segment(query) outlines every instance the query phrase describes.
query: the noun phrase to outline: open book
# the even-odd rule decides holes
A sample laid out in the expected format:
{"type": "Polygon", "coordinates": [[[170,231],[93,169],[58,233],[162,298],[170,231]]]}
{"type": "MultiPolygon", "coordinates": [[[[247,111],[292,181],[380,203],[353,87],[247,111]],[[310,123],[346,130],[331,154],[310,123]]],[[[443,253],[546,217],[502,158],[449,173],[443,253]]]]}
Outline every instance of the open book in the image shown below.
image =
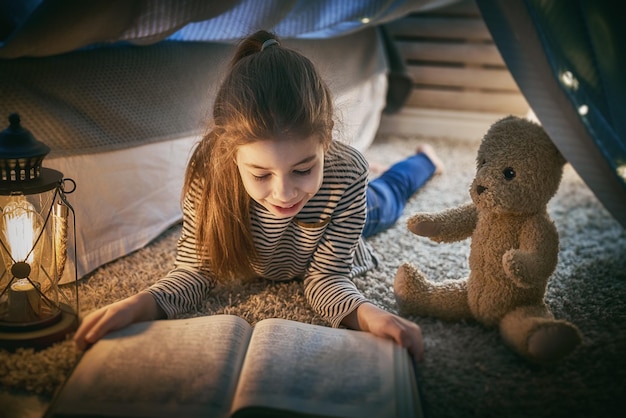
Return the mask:
{"type": "Polygon", "coordinates": [[[408,352],[391,341],[376,337],[368,333],[344,329],[336,329],[281,319],[266,319],[251,327],[244,319],[230,315],[215,315],[188,319],[164,320],[139,323],[108,335],[87,350],[47,411],[46,417],[174,417],[314,416],[331,417],[418,417],[422,415],[413,365],[408,352]]]}

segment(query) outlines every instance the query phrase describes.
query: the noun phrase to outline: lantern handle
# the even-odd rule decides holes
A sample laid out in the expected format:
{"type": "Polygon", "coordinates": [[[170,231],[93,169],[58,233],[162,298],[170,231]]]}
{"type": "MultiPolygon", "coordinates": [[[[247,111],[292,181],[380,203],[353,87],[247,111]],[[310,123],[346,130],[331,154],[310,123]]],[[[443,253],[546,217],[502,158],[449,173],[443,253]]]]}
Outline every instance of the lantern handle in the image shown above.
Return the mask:
{"type": "Polygon", "coordinates": [[[65,178],[61,180],[61,189],[64,194],[69,194],[73,193],[76,189],[76,183],[73,179],[69,178],[65,178]],[[66,182],[71,184],[71,188],[70,189],[66,189],[66,182]]]}

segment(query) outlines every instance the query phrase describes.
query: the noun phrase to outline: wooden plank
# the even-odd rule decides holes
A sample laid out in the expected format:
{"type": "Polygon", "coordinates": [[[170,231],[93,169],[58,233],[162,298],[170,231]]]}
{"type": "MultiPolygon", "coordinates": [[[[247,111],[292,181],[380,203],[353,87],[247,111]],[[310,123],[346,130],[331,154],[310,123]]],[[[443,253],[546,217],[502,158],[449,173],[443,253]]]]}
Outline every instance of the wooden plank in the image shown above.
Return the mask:
{"type": "Polygon", "coordinates": [[[447,111],[465,111],[486,113],[523,115],[529,111],[529,107],[508,70],[484,23],[474,0],[464,0],[449,6],[415,13],[388,24],[387,27],[407,65],[407,70],[413,81],[414,85],[406,105],[408,109],[423,108],[447,111]]]}
{"type": "Polygon", "coordinates": [[[430,42],[420,42],[396,41],[400,54],[404,57],[406,61],[426,61],[431,62],[454,63],[480,64],[504,67],[506,66],[496,46],[492,44],[460,43],[430,42]]]}
{"type": "Polygon", "coordinates": [[[409,65],[406,69],[413,80],[414,84],[420,85],[443,86],[450,86],[462,88],[467,88],[493,90],[501,90],[518,93],[519,91],[518,87],[510,73],[506,68],[498,69],[488,69],[472,67],[445,67],[430,65],[421,65],[415,66],[409,65]]]}
{"type": "MultiPolygon", "coordinates": [[[[410,107],[406,107],[394,114],[382,114],[378,134],[383,135],[400,135],[411,136],[415,135],[433,138],[445,137],[465,139],[475,141],[483,137],[492,124],[497,120],[506,116],[511,113],[498,113],[449,110],[410,107]]],[[[527,117],[527,112],[516,116],[527,117]]]]}
{"type": "Polygon", "coordinates": [[[454,110],[463,110],[481,112],[487,112],[505,114],[509,113],[518,115],[528,113],[529,107],[522,95],[513,93],[492,93],[473,91],[464,92],[432,89],[424,88],[414,88],[407,101],[407,106],[412,107],[454,110]]]}
{"type": "Polygon", "coordinates": [[[397,39],[423,38],[430,39],[448,39],[480,41],[492,41],[492,37],[484,22],[481,18],[430,17],[432,16],[413,15],[388,23],[386,26],[390,34],[397,39]]]}

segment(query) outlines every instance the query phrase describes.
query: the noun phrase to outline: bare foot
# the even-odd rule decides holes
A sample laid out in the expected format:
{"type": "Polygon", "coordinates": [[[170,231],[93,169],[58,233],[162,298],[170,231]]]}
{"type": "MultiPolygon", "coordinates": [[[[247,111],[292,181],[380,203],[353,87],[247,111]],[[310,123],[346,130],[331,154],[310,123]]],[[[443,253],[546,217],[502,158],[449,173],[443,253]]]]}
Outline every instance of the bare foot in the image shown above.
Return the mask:
{"type": "Polygon", "coordinates": [[[435,170],[434,174],[440,174],[444,172],[444,166],[443,162],[439,158],[434,150],[434,148],[428,144],[422,144],[417,148],[416,153],[422,153],[427,156],[434,165],[435,166],[435,170]]]}
{"type": "MultiPolygon", "coordinates": [[[[430,161],[434,164],[435,168],[434,174],[440,174],[444,172],[444,166],[443,162],[439,159],[433,147],[428,144],[420,144],[416,150],[416,154],[422,153],[428,157],[430,161]]],[[[377,162],[373,162],[369,161],[369,170],[371,174],[375,177],[379,176],[385,172],[390,168],[390,165],[382,164],[377,162]]]]}

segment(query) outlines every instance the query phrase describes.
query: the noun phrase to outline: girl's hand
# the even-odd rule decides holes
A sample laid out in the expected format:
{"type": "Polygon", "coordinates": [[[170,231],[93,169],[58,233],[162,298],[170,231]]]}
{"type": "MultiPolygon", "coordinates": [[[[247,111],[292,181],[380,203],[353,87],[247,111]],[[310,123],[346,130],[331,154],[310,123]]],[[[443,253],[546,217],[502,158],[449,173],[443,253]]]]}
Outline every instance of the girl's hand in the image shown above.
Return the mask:
{"type": "Polygon", "coordinates": [[[354,312],[350,314],[344,319],[343,324],[347,327],[369,332],[377,336],[393,340],[399,345],[407,349],[417,361],[422,361],[424,352],[423,340],[420,327],[415,323],[409,320],[405,319],[381,309],[370,303],[362,303],[354,312]]]}
{"type": "Polygon", "coordinates": [[[83,320],[75,334],[73,339],[79,349],[84,350],[89,346],[93,344],[109,332],[123,328],[135,322],[154,319],[160,316],[160,311],[153,297],[148,293],[142,292],[94,311],[87,315],[83,320]]]}

